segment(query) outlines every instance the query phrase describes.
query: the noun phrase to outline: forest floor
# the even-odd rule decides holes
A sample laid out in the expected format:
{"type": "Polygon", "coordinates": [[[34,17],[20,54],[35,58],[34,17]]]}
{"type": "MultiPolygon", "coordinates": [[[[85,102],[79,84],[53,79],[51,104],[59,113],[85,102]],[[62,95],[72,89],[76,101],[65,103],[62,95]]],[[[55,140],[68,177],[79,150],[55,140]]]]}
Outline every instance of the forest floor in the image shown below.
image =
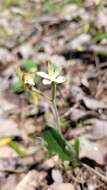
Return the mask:
{"type": "MultiPolygon", "coordinates": [[[[55,0],[51,1],[23,0],[16,1],[14,0],[6,0],[0,2],[0,190],[52,190],[59,190],[68,189],[67,183],[72,184],[72,190],[107,190],[107,2],[99,0],[79,0],[75,1],[71,0],[55,0]],[[57,89],[57,106],[59,111],[61,130],[67,140],[72,143],[78,137],[80,142],[79,159],[83,164],[75,168],[66,171],[59,162],[57,156],[49,157],[39,138],[40,137],[45,123],[53,126],[53,117],[51,111],[49,102],[42,96],[37,101],[36,97],[29,98],[17,85],[13,85],[17,78],[16,73],[16,69],[22,66],[23,64],[28,65],[34,63],[37,68],[42,71],[46,70],[48,61],[59,66],[62,70],[62,74],[65,76],[66,80],[63,84],[58,84],[57,89]],[[59,188],[57,182],[61,184],[59,188]],[[57,184],[55,188],[53,184],[57,184]]],[[[38,85],[46,96],[50,96],[50,86],[43,86],[37,80],[37,87],[38,85]]]]}

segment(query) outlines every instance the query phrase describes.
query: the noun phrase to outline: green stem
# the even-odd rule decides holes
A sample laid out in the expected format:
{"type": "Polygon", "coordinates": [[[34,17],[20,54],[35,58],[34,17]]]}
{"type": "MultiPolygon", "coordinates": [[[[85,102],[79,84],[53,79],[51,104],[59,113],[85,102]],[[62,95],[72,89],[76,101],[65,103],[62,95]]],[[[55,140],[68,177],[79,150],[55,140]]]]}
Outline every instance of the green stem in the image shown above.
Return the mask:
{"type": "Polygon", "coordinates": [[[61,131],[59,123],[59,116],[56,104],[56,83],[54,82],[52,82],[52,100],[51,98],[52,104],[52,109],[55,120],[56,127],[59,132],[61,133],[61,131]]]}

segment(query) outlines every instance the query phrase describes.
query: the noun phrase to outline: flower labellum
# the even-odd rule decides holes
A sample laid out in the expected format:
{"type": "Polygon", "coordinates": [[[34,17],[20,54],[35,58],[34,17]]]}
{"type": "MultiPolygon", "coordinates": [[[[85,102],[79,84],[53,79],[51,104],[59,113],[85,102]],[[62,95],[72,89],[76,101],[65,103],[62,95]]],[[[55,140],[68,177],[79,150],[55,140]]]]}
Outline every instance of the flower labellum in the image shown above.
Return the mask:
{"type": "Polygon", "coordinates": [[[34,79],[31,74],[24,74],[23,77],[24,84],[26,84],[27,86],[27,84],[31,86],[34,86],[35,84],[34,79]]]}

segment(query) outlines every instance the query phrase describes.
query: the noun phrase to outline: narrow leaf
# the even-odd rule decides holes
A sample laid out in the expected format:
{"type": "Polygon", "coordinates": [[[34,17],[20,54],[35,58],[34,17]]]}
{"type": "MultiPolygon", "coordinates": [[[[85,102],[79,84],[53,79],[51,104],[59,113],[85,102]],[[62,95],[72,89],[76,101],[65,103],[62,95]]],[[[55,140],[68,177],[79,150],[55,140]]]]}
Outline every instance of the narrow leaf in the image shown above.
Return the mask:
{"type": "Polygon", "coordinates": [[[97,35],[94,39],[94,40],[96,43],[102,41],[103,39],[107,39],[107,32],[103,33],[101,33],[97,35]]]}
{"type": "Polygon", "coordinates": [[[47,148],[49,152],[49,154],[53,155],[57,154],[61,160],[65,161],[66,160],[71,160],[71,155],[69,151],[67,150],[66,149],[66,141],[54,128],[47,126],[46,126],[45,130],[43,132],[42,137],[44,140],[46,144],[47,148]]]}
{"type": "Polygon", "coordinates": [[[26,150],[22,147],[18,145],[15,141],[13,141],[9,143],[9,146],[16,151],[18,155],[23,157],[24,156],[26,155],[26,150]]]}
{"type": "Polygon", "coordinates": [[[76,138],[74,145],[74,148],[77,155],[79,155],[80,149],[80,142],[79,138],[76,138]]]}

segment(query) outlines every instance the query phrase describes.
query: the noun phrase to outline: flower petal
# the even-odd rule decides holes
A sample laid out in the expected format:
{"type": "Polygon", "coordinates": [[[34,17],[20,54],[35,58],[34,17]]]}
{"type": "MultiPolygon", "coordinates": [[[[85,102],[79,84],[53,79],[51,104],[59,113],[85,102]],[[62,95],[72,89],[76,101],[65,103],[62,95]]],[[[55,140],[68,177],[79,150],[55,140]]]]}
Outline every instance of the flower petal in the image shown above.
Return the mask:
{"type": "Polygon", "coordinates": [[[37,75],[43,78],[48,79],[49,79],[49,77],[47,73],[43,72],[37,72],[37,75]]]}
{"type": "Polygon", "coordinates": [[[60,74],[60,70],[56,70],[54,74],[54,77],[57,78],[60,74]]]}
{"type": "Polygon", "coordinates": [[[65,77],[64,76],[60,76],[56,78],[55,81],[57,83],[61,83],[65,82],[65,77]]]}
{"type": "Polygon", "coordinates": [[[51,84],[51,81],[46,79],[42,79],[44,80],[42,81],[44,85],[47,85],[51,84]]]}

